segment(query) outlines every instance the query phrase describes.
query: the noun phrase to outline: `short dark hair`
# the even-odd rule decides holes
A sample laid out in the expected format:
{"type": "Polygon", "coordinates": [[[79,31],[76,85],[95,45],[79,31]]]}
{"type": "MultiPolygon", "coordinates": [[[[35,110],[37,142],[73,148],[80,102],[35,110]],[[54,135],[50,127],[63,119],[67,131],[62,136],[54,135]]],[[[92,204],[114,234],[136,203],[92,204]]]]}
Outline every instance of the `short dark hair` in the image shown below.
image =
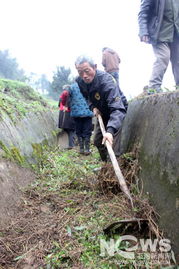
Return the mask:
{"type": "Polygon", "coordinates": [[[102,47],[102,51],[106,51],[104,50],[108,49],[108,47],[104,47],[103,49],[102,47]]]}
{"type": "Polygon", "coordinates": [[[75,66],[81,64],[85,63],[85,62],[89,63],[90,66],[94,68],[96,65],[94,62],[94,61],[91,57],[83,55],[79,55],[81,56],[78,56],[75,62],[75,66]]]}

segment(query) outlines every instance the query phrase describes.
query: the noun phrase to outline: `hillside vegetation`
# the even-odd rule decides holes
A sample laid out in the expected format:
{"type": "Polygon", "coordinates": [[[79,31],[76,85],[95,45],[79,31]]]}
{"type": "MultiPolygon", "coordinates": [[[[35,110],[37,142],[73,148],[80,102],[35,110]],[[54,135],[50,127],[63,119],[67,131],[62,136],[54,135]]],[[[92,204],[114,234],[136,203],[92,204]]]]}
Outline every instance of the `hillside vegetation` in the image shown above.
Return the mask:
{"type": "Polygon", "coordinates": [[[52,107],[48,101],[46,100],[32,88],[26,84],[22,82],[11,80],[4,79],[0,79],[0,115],[1,119],[6,114],[13,120],[15,120],[17,116],[18,118],[26,115],[26,113],[37,111],[48,110],[46,109],[52,108],[52,107]]]}

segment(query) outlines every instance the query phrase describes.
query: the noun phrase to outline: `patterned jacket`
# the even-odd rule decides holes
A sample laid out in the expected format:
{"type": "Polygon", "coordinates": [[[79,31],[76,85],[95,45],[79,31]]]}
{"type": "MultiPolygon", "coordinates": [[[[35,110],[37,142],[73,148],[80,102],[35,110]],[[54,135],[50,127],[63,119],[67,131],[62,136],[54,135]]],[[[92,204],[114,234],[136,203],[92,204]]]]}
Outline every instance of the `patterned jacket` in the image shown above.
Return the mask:
{"type": "Polygon", "coordinates": [[[87,101],[82,94],[77,83],[76,82],[71,85],[69,90],[70,96],[69,102],[70,104],[71,113],[71,117],[91,117],[93,116],[93,112],[89,109],[89,105],[88,105],[87,101]]]}

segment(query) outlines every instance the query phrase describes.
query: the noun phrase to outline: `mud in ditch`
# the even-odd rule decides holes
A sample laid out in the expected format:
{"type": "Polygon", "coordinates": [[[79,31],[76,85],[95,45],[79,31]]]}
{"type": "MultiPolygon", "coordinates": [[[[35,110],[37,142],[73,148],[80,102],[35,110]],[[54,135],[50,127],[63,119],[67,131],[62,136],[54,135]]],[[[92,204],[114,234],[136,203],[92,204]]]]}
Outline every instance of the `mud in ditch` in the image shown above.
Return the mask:
{"type": "MultiPolygon", "coordinates": [[[[108,232],[109,235],[112,229],[122,234],[125,229],[124,223],[122,230],[116,229],[116,222],[118,225],[120,220],[125,220],[144,219],[144,226],[141,230],[149,236],[152,232],[156,236],[161,236],[156,223],[157,215],[149,204],[147,199],[141,199],[141,194],[134,187],[139,169],[137,161],[133,155],[119,160],[120,166],[127,181],[129,188],[138,194],[133,196],[135,209],[133,211],[129,202],[120,190],[113,171],[111,164],[106,164],[96,176],[96,178],[76,178],[70,182],[63,182],[58,191],[47,192],[32,187],[25,192],[21,198],[21,202],[19,206],[16,215],[11,222],[6,228],[0,230],[0,268],[9,269],[16,268],[20,269],[41,268],[47,268],[47,264],[51,266],[48,259],[57,255],[61,265],[53,268],[69,268],[73,269],[93,268],[95,267],[86,267],[80,259],[85,253],[87,243],[95,244],[99,239],[99,235],[108,232]]],[[[128,232],[136,234],[136,223],[129,223],[128,232]]]]}

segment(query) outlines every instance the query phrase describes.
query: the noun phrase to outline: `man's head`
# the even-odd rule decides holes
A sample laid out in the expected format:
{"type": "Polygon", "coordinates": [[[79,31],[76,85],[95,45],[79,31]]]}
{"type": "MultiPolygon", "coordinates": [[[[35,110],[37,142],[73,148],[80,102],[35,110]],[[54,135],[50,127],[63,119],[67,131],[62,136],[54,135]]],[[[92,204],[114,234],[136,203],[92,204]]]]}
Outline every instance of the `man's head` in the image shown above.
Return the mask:
{"type": "Polygon", "coordinates": [[[86,56],[80,56],[76,59],[75,64],[75,66],[77,70],[79,75],[84,81],[84,82],[88,84],[92,82],[95,76],[96,72],[97,65],[94,62],[90,57],[86,56]]]}
{"type": "Polygon", "coordinates": [[[102,47],[102,52],[103,52],[108,49],[108,47],[104,47],[103,49],[102,47]]]}

